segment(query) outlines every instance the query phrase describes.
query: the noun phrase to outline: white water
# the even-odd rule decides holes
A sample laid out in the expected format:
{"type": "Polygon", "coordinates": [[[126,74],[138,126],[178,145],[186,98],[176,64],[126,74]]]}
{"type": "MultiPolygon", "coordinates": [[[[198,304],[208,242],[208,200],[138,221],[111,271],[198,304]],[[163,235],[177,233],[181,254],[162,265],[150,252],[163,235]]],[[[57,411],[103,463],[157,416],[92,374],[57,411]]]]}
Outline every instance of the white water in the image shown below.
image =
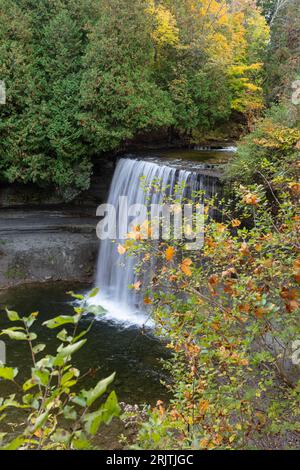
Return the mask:
{"type": "MultiPolygon", "coordinates": [[[[130,231],[126,213],[119,207],[119,198],[126,195],[128,199],[128,207],[133,204],[147,204],[150,199],[150,204],[161,204],[166,193],[180,199],[180,195],[175,193],[175,187],[181,184],[185,186],[185,193],[203,189],[207,190],[210,196],[215,193],[216,178],[206,176],[202,176],[195,172],[180,170],[171,167],[150,162],[131,159],[121,159],[118,164],[112,182],[108,202],[115,207],[120,221],[128,227],[126,234],[130,231]],[[164,190],[154,191],[146,188],[152,183],[164,190]],[[145,178],[143,188],[141,184],[141,177],[145,178]]],[[[133,257],[122,256],[118,253],[117,246],[124,240],[120,239],[115,241],[107,240],[101,241],[97,269],[96,286],[101,289],[96,301],[108,311],[106,317],[114,321],[131,324],[152,326],[149,317],[141,306],[139,293],[128,287],[137,281],[134,268],[136,261],[133,257]]]]}

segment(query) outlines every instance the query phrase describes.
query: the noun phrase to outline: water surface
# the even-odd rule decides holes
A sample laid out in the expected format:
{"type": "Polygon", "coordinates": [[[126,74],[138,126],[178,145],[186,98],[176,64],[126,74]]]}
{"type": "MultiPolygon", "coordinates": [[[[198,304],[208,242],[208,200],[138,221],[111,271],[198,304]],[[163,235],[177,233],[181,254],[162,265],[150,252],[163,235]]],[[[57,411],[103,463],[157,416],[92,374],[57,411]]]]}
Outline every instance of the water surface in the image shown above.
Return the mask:
{"type": "MultiPolygon", "coordinates": [[[[154,403],[159,399],[166,398],[167,394],[165,387],[161,383],[161,379],[165,378],[159,359],[167,356],[167,352],[161,341],[153,336],[151,330],[145,331],[135,326],[127,326],[107,320],[103,317],[97,320],[89,334],[87,344],[74,355],[74,364],[84,373],[90,370],[91,374],[85,380],[83,384],[84,388],[91,386],[104,377],[116,371],[116,379],[114,385],[120,400],[131,404],[154,403]]],[[[40,311],[39,320],[33,328],[39,337],[39,342],[46,343],[48,347],[47,352],[54,353],[59,343],[55,336],[61,329],[50,330],[42,326],[43,322],[53,317],[72,313],[72,298],[65,293],[71,289],[79,293],[86,293],[91,287],[84,285],[71,285],[63,283],[53,283],[44,285],[32,285],[16,287],[0,293],[0,305],[1,309],[0,322],[0,328],[12,326],[3,310],[4,306],[17,311],[23,316],[35,311],[40,311]]],[[[18,367],[24,376],[30,366],[30,356],[26,342],[5,340],[7,347],[7,365],[18,367]]],[[[92,317],[82,319],[81,326],[84,330],[92,317]]],[[[7,386],[4,382],[0,383],[0,397],[7,386]]]]}

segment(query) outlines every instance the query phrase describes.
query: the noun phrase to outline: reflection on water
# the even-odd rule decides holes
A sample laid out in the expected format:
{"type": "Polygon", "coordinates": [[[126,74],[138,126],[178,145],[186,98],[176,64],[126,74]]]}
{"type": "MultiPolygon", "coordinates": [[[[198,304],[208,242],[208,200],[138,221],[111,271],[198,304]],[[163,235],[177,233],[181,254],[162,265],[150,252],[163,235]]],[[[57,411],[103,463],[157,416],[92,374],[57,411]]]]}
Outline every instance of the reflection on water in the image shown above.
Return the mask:
{"type": "MultiPolygon", "coordinates": [[[[95,323],[89,334],[87,344],[74,357],[73,363],[80,369],[82,374],[91,369],[93,374],[84,379],[83,387],[85,388],[93,385],[99,380],[109,375],[113,372],[117,373],[114,385],[120,401],[124,401],[131,404],[140,403],[154,403],[159,399],[166,399],[167,395],[166,389],[160,383],[162,378],[164,378],[159,359],[167,356],[167,352],[162,343],[149,332],[144,332],[137,327],[125,327],[100,318],[95,323]]],[[[17,287],[0,293],[0,305],[1,309],[0,322],[0,328],[7,327],[9,323],[3,308],[6,306],[17,311],[24,316],[36,310],[40,311],[39,319],[34,329],[38,334],[39,342],[45,342],[48,347],[47,352],[54,353],[58,343],[56,336],[59,330],[50,330],[42,326],[43,322],[52,317],[72,313],[72,300],[65,292],[71,289],[79,293],[88,291],[90,287],[81,285],[67,285],[63,283],[53,283],[53,284],[17,287]]],[[[26,343],[7,340],[7,365],[16,366],[20,369],[22,374],[28,374],[28,366],[30,366],[30,356],[26,343]]],[[[84,318],[81,325],[84,330],[90,318],[84,318]]],[[[7,385],[2,382],[0,386],[0,396],[7,385]]]]}
{"type": "Polygon", "coordinates": [[[162,158],[185,160],[197,162],[201,163],[202,162],[217,164],[227,163],[234,155],[236,150],[235,147],[227,147],[229,148],[217,149],[211,150],[207,148],[191,150],[169,150],[163,151],[159,153],[162,158]]]}
{"type": "Polygon", "coordinates": [[[141,151],[137,153],[132,153],[137,159],[146,158],[156,158],[159,162],[159,160],[166,164],[174,165],[175,164],[179,164],[183,167],[189,167],[190,163],[199,164],[197,165],[205,164],[222,165],[228,163],[236,154],[237,147],[229,146],[222,148],[216,148],[212,149],[208,147],[203,147],[191,149],[166,149],[141,151]]]}

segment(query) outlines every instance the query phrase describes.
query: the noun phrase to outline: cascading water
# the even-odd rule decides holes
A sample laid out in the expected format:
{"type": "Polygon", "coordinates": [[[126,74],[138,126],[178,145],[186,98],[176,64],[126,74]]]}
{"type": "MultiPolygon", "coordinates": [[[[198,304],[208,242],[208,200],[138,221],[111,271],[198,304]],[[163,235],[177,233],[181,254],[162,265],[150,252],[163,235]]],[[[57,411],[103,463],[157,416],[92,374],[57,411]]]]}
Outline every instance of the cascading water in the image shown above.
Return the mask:
{"type": "Polygon", "coordinates": [[[115,209],[119,226],[125,227],[123,238],[115,240],[106,239],[101,241],[97,270],[96,286],[101,289],[97,300],[108,312],[108,318],[121,322],[141,325],[145,324],[147,317],[140,307],[139,294],[128,287],[136,282],[136,276],[134,268],[136,261],[133,257],[120,256],[117,249],[118,243],[122,243],[130,229],[130,223],[127,219],[127,213],[120,203],[120,198],[127,196],[127,205],[142,204],[146,206],[150,204],[161,204],[166,195],[176,196],[177,200],[184,196],[188,190],[190,195],[193,191],[204,190],[210,196],[214,195],[217,183],[217,178],[190,171],[177,169],[173,167],[159,164],[151,161],[141,161],[129,158],[119,160],[113,179],[108,201],[115,209]],[[180,186],[185,187],[183,195],[177,194],[180,186]],[[155,184],[156,190],[152,191],[155,184]]]}

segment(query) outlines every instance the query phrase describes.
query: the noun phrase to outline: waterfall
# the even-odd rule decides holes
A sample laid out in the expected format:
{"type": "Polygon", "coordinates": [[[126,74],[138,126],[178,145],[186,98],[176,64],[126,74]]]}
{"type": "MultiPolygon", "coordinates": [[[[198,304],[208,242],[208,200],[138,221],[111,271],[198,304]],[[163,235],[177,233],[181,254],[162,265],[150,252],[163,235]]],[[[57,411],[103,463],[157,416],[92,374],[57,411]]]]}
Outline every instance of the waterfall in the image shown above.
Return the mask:
{"type": "Polygon", "coordinates": [[[140,307],[139,293],[129,288],[136,280],[134,268],[136,261],[133,257],[121,256],[117,251],[118,242],[122,243],[129,230],[127,215],[119,203],[120,197],[127,196],[128,206],[135,204],[143,204],[147,206],[150,200],[151,204],[161,204],[166,194],[174,196],[178,199],[197,190],[205,190],[211,197],[216,191],[217,178],[190,171],[175,168],[150,161],[141,161],[129,158],[120,160],[115,171],[107,203],[115,207],[117,218],[126,229],[125,237],[115,240],[101,240],[97,268],[96,285],[100,290],[97,301],[108,311],[108,318],[118,321],[141,325],[145,323],[146,315],[140,307]],[[184,194],[176,194],[177,188],[183,184],[185,188],[184,194]],[[155,184],[156,190],[150,189],[151,184],[155,184]],[[142,188],[142,179],[144,183],[142,188]]]}

